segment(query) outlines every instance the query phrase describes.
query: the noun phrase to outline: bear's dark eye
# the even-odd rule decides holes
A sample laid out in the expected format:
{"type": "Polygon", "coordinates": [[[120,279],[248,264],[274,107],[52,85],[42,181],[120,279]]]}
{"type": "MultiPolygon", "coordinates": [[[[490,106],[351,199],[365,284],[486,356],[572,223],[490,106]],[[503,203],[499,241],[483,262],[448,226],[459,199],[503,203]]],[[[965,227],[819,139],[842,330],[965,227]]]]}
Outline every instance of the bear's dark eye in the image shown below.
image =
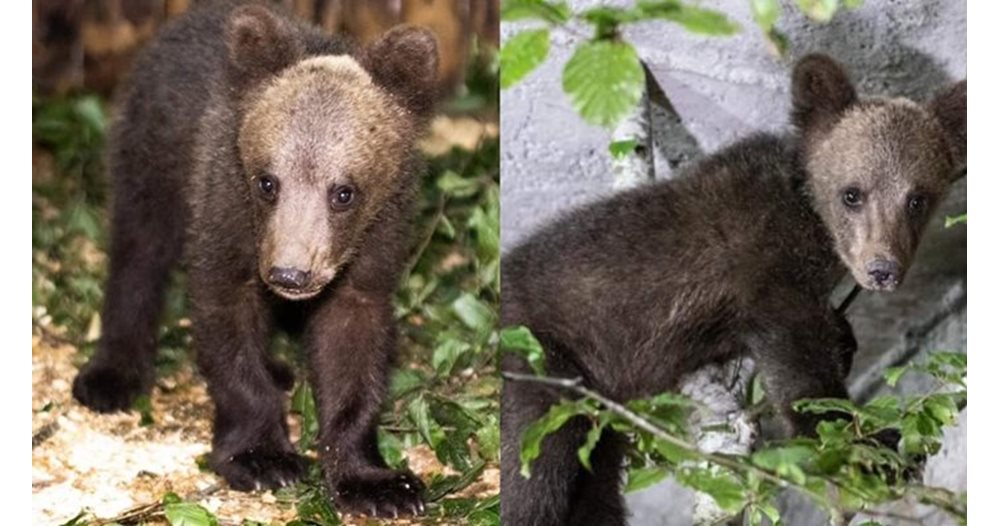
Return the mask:
{"type": "Polygon", "coordinates": [[[351,185],[341,185],[334,188],[332,192],[332,206],[336,209],[345,209],[353,203],[355,199],[356,189],[351,185]]]}
{"type": "Polygon", "coordinates": [[[910,213],[916,215],[923,211],[927,203],[927,197],[920,195],[915,195],[909,197],[907,204],[907,208],[910,213]]]}
{"type": "Polygon", "coordinates": [[[262,195],[265,200],[272,201],[276,196],[278,188],[278,182],[274,177],[267,175],[263,175],[259,177],[258,176],[257,185],[262,195]]]}
{"type": "Polygon", "coordinates": [[[852,187],[845,190],[842,195],[842,199],[845,205],[851,208],[856,208],[862,204],[862,194],[860,189],[852,187]]]}

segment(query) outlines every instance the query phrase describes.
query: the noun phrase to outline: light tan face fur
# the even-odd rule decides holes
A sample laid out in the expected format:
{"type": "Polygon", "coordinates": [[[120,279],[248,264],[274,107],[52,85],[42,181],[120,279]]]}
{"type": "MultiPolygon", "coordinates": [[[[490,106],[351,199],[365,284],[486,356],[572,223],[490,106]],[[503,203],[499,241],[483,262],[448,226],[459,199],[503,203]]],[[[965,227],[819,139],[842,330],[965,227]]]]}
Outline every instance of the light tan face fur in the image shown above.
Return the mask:
{"type": "Polygon", "coordinates": [[[257,204],[259,275],[278,294],[289,299],[303,299],[317,295],[339,272],[355,252],[366,229],[399,185],[403,164],[411,146],[413,131],[410,117],[395,101],[373,84],[367,72],[351,58],[343,56],[311,57],[288,68],[251,100],[239,134],[239,148],[252,198],[257,204]],[[308,284],[294,291],[268,281],[272,268],[293,268],[309,273],[308,284]],[[349,207],[333,207],[333,191],[346,185],[354,188],[354,197],[349,207]],[[272,201],[262,199],[258,181],[265,176],[277,181],[277,190],[272,201]]]}
{"type": "Polygon", "coordinates": [[[947,190],[953,168],[943,130],[936,120],[919,105],[903,99],[881,99],[861,103],[849,109],[831,130],[811,144],[808,151],[807,168],[811,175],[809,185],[816,207],[834,238],[837,252],[857,282],[865,288],[875,290],[892,290],[899,285],[914,255],[921,232],[933,209],[947,190]],[[876,260],[898,265],[899,272],[895,278],[881,283],[871,275],[876,260]],[[849,207],[845,201],[845,192],[856,188],[861,203],[849,207]],[[912,208],[914,197],[921,204],[912,208]]]}

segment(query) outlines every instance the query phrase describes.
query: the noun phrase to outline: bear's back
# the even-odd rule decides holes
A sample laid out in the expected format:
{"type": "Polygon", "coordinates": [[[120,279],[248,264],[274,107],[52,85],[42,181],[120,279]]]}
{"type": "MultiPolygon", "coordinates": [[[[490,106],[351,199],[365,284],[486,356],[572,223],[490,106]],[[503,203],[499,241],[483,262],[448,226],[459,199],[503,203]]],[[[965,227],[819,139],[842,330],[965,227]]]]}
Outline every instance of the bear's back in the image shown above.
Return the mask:
{"type": "MultiPolygon", "coordinates": [[[[786,139],[760,134],[735,144],[706,159],[676,179],[649,184],[569,212],[502,257],[505,323],[525,323],[537,332],[552,331],[553,339],[568,344],[576,352],[598,354],[610,370],[616,370],[616,360],[634,362],[646,359],[663,361],[666,354],[643,349],[676,343],[711,349],[728,330],[735,330],[759,296],[775,285],[815,290],[818,297],[835,272],[829,266],[831,253],[826,233],[804,195],[796,188],[798,169],[786,139]],[[803,282],[773,283],[776,278],[803,282]]],[[[676,372],[688,366],[666,367],[650,363],[650,367],[676,372]]]]}

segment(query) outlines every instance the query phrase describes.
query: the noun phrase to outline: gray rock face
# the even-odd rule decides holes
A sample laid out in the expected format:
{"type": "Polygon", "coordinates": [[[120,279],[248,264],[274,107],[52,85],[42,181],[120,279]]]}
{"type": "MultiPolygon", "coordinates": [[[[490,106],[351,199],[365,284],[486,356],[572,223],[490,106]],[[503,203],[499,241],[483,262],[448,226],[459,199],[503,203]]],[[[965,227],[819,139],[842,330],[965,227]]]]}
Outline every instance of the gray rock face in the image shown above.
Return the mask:
{"type": "MultiPolygon", "coordinates": [[[[793,58],[812,51],[826,52],[845,64],[863,95],[899,95],[924,100],[953,81],[966,77],[966,3],[949,0],[908,1],[896,0],[867,0],[859,10],[840,12],[828,25],[813,24],[788,5],[778,27],[791,38],[789,59],[775,59],[752,20],[746,0],[707,0],[699,4],[724,11],[744,27],[738,35],[725,38],[699,37],[665,22],[650,22],[627,28],[624,37],[635,45],[665,97],[653,93],[654,161],[657,177],[664,177],[688,163],[754,131],[788,131],[789,73],[793,58]]],[[[575,114],[561,89],[561,70],[576,44],[589,35],[586,26],[572,32],[555,30],[549,60],[523,82],[502,94],[502,245],[508,248],[561,211],[612,192],[611,160],[607,149],[612,132],[587,125],[575,114]]],[[[860,346],[849,383],[851,394],[862,401],[881,394],[926,392],[932,387],[917,377],[906,378],[891,392],[880,379],[884,368],[923,359],[927,352],[941,350],[966,351],[966,226],[943,227],[944,217],[966,211],[966,181],[960,180],[930,223],[916,261],[901,289],[891,295],[863,292],[848,313],[860,346]]],[[[628,497],[633,526],[689,525],[693,494],[670,481],[628,497]]],[[[928,462],[924,479],[930,484],[960,491],[966,488],[966,416],[964,411],[959,426],[948,431],[944,449],[928,462]]],[[[784,523],[806,526],[827,524],[820,513],[801,499],[789,497],[784,523]]],[[[948,518],[913,503],[898,503],[890,508],[894,513],[921,518],[925,524],[951,524],[948,518]]],[[[505,23],[502,33],[507,37],[522,25],[505,23]]],[[[572,0],[575,9],[598,4],[594,1],[572,0]]]]}

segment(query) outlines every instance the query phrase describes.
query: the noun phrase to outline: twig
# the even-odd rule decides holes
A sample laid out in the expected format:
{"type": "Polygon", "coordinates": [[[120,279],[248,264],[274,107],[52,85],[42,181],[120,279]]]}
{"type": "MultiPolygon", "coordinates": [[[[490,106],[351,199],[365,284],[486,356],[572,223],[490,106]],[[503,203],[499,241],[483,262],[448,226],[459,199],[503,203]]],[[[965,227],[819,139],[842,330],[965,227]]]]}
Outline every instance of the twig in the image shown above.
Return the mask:
{"type": "Polygon", "coordinates": [[[42,426],[37,432],[33,434],[32,441],[32,449],[33,449],[53,436],[59,429],[58,421],[54,420],[42,426]]]}
{"type": "Polygon", "coordinates": [[[501,374],[506,380],[532,382],[570,390],[598,402],[609,410],[625,419],[640,429],[645,431],[706,461],[737,471],[751,472],[782,487],[793,486],[823,502],[827,499],[809,488],[799,485],[793,481],[758,467],[736,461],[724,455],[703,452],[693,444],[670,434],[626,407],[582,385],[582,378],[556,378],[509,372],[505,372],[501,374]]]}
{"type": "Polygon", "coordinates": [[[852,289],[841,303],[836,310],[838,314],[843,315],[845,314],[847,310],[856,298],[862,289],[859,284],[855,284],[852,289]]]}
{"type": "MultiPolygon", "coordinates": [[[[117,523],[122,524],[133,524],[162,515],[164,506],[163,501],[153,502],[134,507],[123,512],[114,518],[106,519],[96,519],[95,524],[98,526],[117,523]]],[[[203,489],[189,493],[184,499],[184,501],[195,501],[200,500],[226,487],[223,483],[215,483],[203,489]]]]}

